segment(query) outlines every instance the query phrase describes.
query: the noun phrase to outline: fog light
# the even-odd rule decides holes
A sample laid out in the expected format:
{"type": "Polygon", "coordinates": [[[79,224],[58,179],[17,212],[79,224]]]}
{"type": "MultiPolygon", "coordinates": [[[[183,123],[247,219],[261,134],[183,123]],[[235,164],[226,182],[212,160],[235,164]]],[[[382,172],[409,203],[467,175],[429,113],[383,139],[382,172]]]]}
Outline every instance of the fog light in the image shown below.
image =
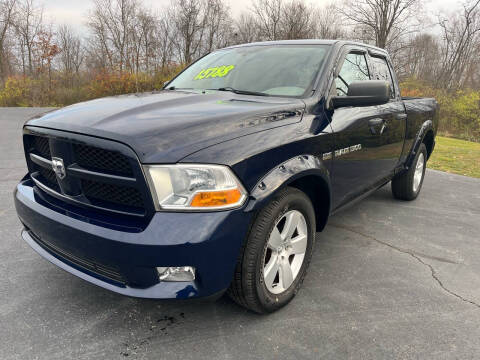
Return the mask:
{"type": "Polygon", "coordinates": [[[184,266],[180,267],[156,267],[160,281],[191,281],[195,280],[195,268],[190,266],[184,266]]]}

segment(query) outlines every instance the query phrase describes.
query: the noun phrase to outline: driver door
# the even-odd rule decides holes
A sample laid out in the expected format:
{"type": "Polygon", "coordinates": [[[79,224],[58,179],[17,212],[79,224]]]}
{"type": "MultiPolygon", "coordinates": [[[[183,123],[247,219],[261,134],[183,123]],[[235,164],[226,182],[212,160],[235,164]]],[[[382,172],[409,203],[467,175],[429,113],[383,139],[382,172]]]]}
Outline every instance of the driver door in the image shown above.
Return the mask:
{"type": "MultiPolygon", "coordinates": [[[[372,188],[382,179],[382,161],[381,150],[385,128],[385,123],[389,115],[380,106],[363,106],[361,107],[344,107],[335,109],[331,115],[331,124],[334,135],[333,167],[332,171],[333,205],[334,209],[342,205],[372,188]]],[[[336,77],[332,89],[333,94],[339,96],[347,96],[349,84],[355,81],[373,80],[368,64],[368,56],[366,50],[360,47],[350,47],[345,49],[337,65],[336,77]]]]}

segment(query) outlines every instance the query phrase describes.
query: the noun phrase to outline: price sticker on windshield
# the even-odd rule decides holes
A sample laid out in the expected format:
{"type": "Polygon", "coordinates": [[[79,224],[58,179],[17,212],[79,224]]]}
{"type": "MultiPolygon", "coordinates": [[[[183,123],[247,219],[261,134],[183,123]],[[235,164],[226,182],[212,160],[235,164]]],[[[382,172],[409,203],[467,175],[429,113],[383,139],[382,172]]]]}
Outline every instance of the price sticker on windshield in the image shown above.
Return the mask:
{"type": "Polygon", "coordinates": [[[223,66],[207,68],[208,69],[202,69],[194,78],[194,80],[198,80],[210,78],[224,77],[228,75],[235,67],[234,65],[223,65],[223,66]]]}

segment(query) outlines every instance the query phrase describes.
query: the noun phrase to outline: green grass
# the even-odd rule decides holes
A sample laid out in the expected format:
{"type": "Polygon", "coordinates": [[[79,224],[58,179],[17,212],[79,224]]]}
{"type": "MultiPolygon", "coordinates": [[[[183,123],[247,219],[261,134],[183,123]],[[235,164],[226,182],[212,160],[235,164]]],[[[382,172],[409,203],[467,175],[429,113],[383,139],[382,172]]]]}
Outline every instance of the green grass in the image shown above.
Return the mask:
{"type": "Polygon", "coordinates": [[[429,168],[456,174],[479,178],[480,178],[480,143],[471,142],[457,139],[437,136],[436,139],[436,145],[433,153],[427,164],[429,168]]]}

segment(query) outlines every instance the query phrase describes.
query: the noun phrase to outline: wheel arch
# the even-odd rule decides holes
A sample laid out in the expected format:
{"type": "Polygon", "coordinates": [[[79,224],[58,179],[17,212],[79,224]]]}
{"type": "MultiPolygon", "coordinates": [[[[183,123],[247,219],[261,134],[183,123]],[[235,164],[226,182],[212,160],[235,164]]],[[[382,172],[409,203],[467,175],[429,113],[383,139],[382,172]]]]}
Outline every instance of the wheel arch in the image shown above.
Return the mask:
{"type": "Polygon", "coordinates": [[[425,136],[424,136],[422,141],[425,145],[427,150],[427,160],[429,159],[434,149],[435,143],[434,134],[433,129],[430,129],[426,131],[425,136]]]}
{"type": "Polygon", "coordinates": [[[407,169],[411,167],[415,158],[417,152],[421,144],[424,143],[427,148],[427,161],[433,151],[435,144],[434,133],[434,129],[432,120],[426,120],[422,125],[419,130],[415,139],[414,143],[405,163],[407,169]]]}
{"type": "Polygon", "coordinates": [[[314,175],[305,175],[287,184],[304,192],[310,199],[315,210],[316,224],[316,231],[322,231],[327,223],[330,212],[330,191],[328,185],[321,177],[314,175]]]}
{"type": "Polygon", "coordinates": [[[315,210],[316,222],[316,231],[322,231],[326,224],[331,210],[331,192],[329,172],[324,163],[314,155],[300,155],[286,161],[273,169],[259,181],[250,194],[251,199],[246,207],[246,211],[252,211],[259,210],[267,204],[277,192],[287,186],[294,187],[304,192],[310,199],[315,210]]]}

